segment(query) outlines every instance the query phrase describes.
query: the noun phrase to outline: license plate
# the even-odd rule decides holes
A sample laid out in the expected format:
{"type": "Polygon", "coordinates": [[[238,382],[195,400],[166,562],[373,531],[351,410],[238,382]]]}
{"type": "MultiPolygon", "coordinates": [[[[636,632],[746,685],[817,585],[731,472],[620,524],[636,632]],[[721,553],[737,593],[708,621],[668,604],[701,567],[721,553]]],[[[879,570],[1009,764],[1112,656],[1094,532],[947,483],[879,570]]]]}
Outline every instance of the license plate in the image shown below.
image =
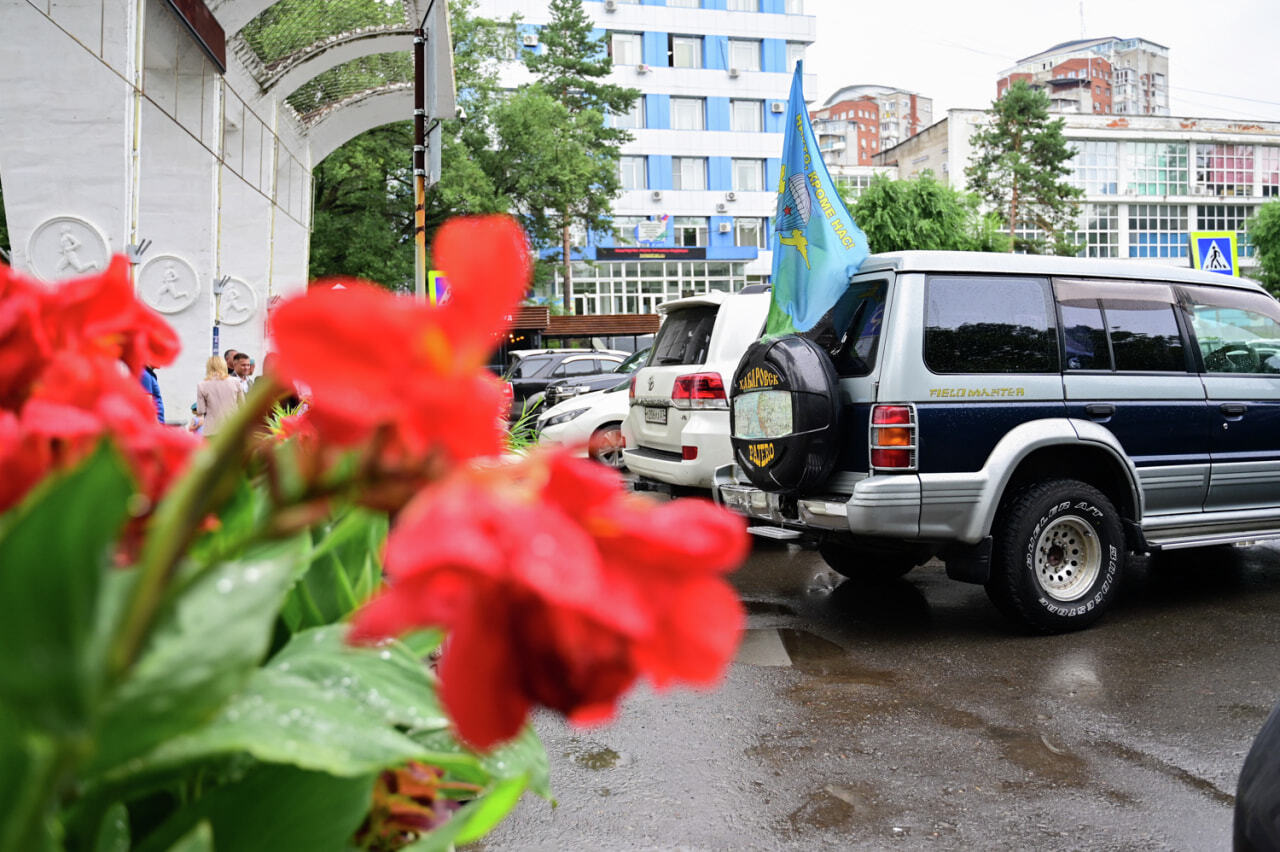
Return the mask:
{"type": "Polygon", "coordinates": [[[645,422],[650,423],[664,425],[667,423],[667,408],[663,407],[645,407],[645,422]]]}

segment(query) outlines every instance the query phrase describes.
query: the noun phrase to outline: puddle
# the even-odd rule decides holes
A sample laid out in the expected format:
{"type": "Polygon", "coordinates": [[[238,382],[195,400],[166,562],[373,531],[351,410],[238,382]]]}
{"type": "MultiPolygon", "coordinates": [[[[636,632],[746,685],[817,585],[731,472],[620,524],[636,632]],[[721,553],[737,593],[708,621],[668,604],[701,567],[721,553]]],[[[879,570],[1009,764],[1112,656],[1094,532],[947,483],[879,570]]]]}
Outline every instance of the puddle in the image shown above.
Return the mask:
{"type": "Polygon", "coordinates": [[[631,757],[625,753],[619,753],[611,748],[594,743],[582,743],[575,741],[570,746],[563,754],[565,758],[578,765],[589,770],[598,771],[629,765],[632,761],[631,757]]]}
{"type": "Polygon", "coordinates": [[[853,683],[881,686],[890,686],[896,681],[896,675],[891,672],[867,668],[857,665],[851,658],[851,652],[834,643],[807,632],[794,629],[778,629],[778,634],[794,668],[806,674],[853,683]]]}

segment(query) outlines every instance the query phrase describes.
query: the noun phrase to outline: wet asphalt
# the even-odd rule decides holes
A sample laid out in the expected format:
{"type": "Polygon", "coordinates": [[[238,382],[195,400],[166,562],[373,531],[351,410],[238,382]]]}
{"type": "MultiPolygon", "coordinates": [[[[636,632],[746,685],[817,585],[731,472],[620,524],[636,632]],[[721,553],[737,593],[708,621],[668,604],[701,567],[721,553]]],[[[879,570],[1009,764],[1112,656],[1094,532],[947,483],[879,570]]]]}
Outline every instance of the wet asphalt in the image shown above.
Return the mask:
{"type": "Polygon", "coordinates": [[[710,693],[633,691],[612,725],[583,731],[545,714],[534,721],[550,756],[556,806],[529,795],[495,832],[474,848],[486,850],[769,850],[774,849],[1229,850],[1235,786],[1245,753],[1280,693],[1280,545],[1186,551],[1131,562],[1118,607],[1084,632],[1048,637],[1024,636],[1001,618],[979,587],[950,581],[936,560],[883,587],[843,581],[815,553],[762,541],[733,579],[749,615],[742,649],[720,688],[710,693]]]}

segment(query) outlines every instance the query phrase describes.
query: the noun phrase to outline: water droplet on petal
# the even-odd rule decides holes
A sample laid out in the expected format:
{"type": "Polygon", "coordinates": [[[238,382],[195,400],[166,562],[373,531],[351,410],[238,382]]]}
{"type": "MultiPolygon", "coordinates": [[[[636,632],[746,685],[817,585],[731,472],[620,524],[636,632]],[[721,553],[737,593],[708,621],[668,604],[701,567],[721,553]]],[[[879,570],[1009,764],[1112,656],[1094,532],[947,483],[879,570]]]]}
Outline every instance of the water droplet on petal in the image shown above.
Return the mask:
{"type": "Polygon", "coordinates": [[[220,594],[227,594],[231,592],[234,587],[233,581],[229,578],[224,577],[218,580],[215,587],[217,592],[220,594]]]}

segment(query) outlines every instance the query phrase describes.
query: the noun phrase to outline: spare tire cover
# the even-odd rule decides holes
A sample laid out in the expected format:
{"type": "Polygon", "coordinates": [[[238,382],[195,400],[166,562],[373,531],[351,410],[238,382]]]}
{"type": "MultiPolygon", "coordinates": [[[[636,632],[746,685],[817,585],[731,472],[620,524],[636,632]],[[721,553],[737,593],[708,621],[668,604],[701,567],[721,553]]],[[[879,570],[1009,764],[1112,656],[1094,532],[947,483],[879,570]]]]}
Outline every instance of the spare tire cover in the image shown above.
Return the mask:
{"type": "Polygon", "coordinates": [[[838,377],[827,353],[810,339],[791,335],[753,342],[740,361],[731,388],[731,434],[736,462],[753,484],[764,490],[792,494],[809,492],[824,483],[832,471],[841,445],[838,377]]]}

